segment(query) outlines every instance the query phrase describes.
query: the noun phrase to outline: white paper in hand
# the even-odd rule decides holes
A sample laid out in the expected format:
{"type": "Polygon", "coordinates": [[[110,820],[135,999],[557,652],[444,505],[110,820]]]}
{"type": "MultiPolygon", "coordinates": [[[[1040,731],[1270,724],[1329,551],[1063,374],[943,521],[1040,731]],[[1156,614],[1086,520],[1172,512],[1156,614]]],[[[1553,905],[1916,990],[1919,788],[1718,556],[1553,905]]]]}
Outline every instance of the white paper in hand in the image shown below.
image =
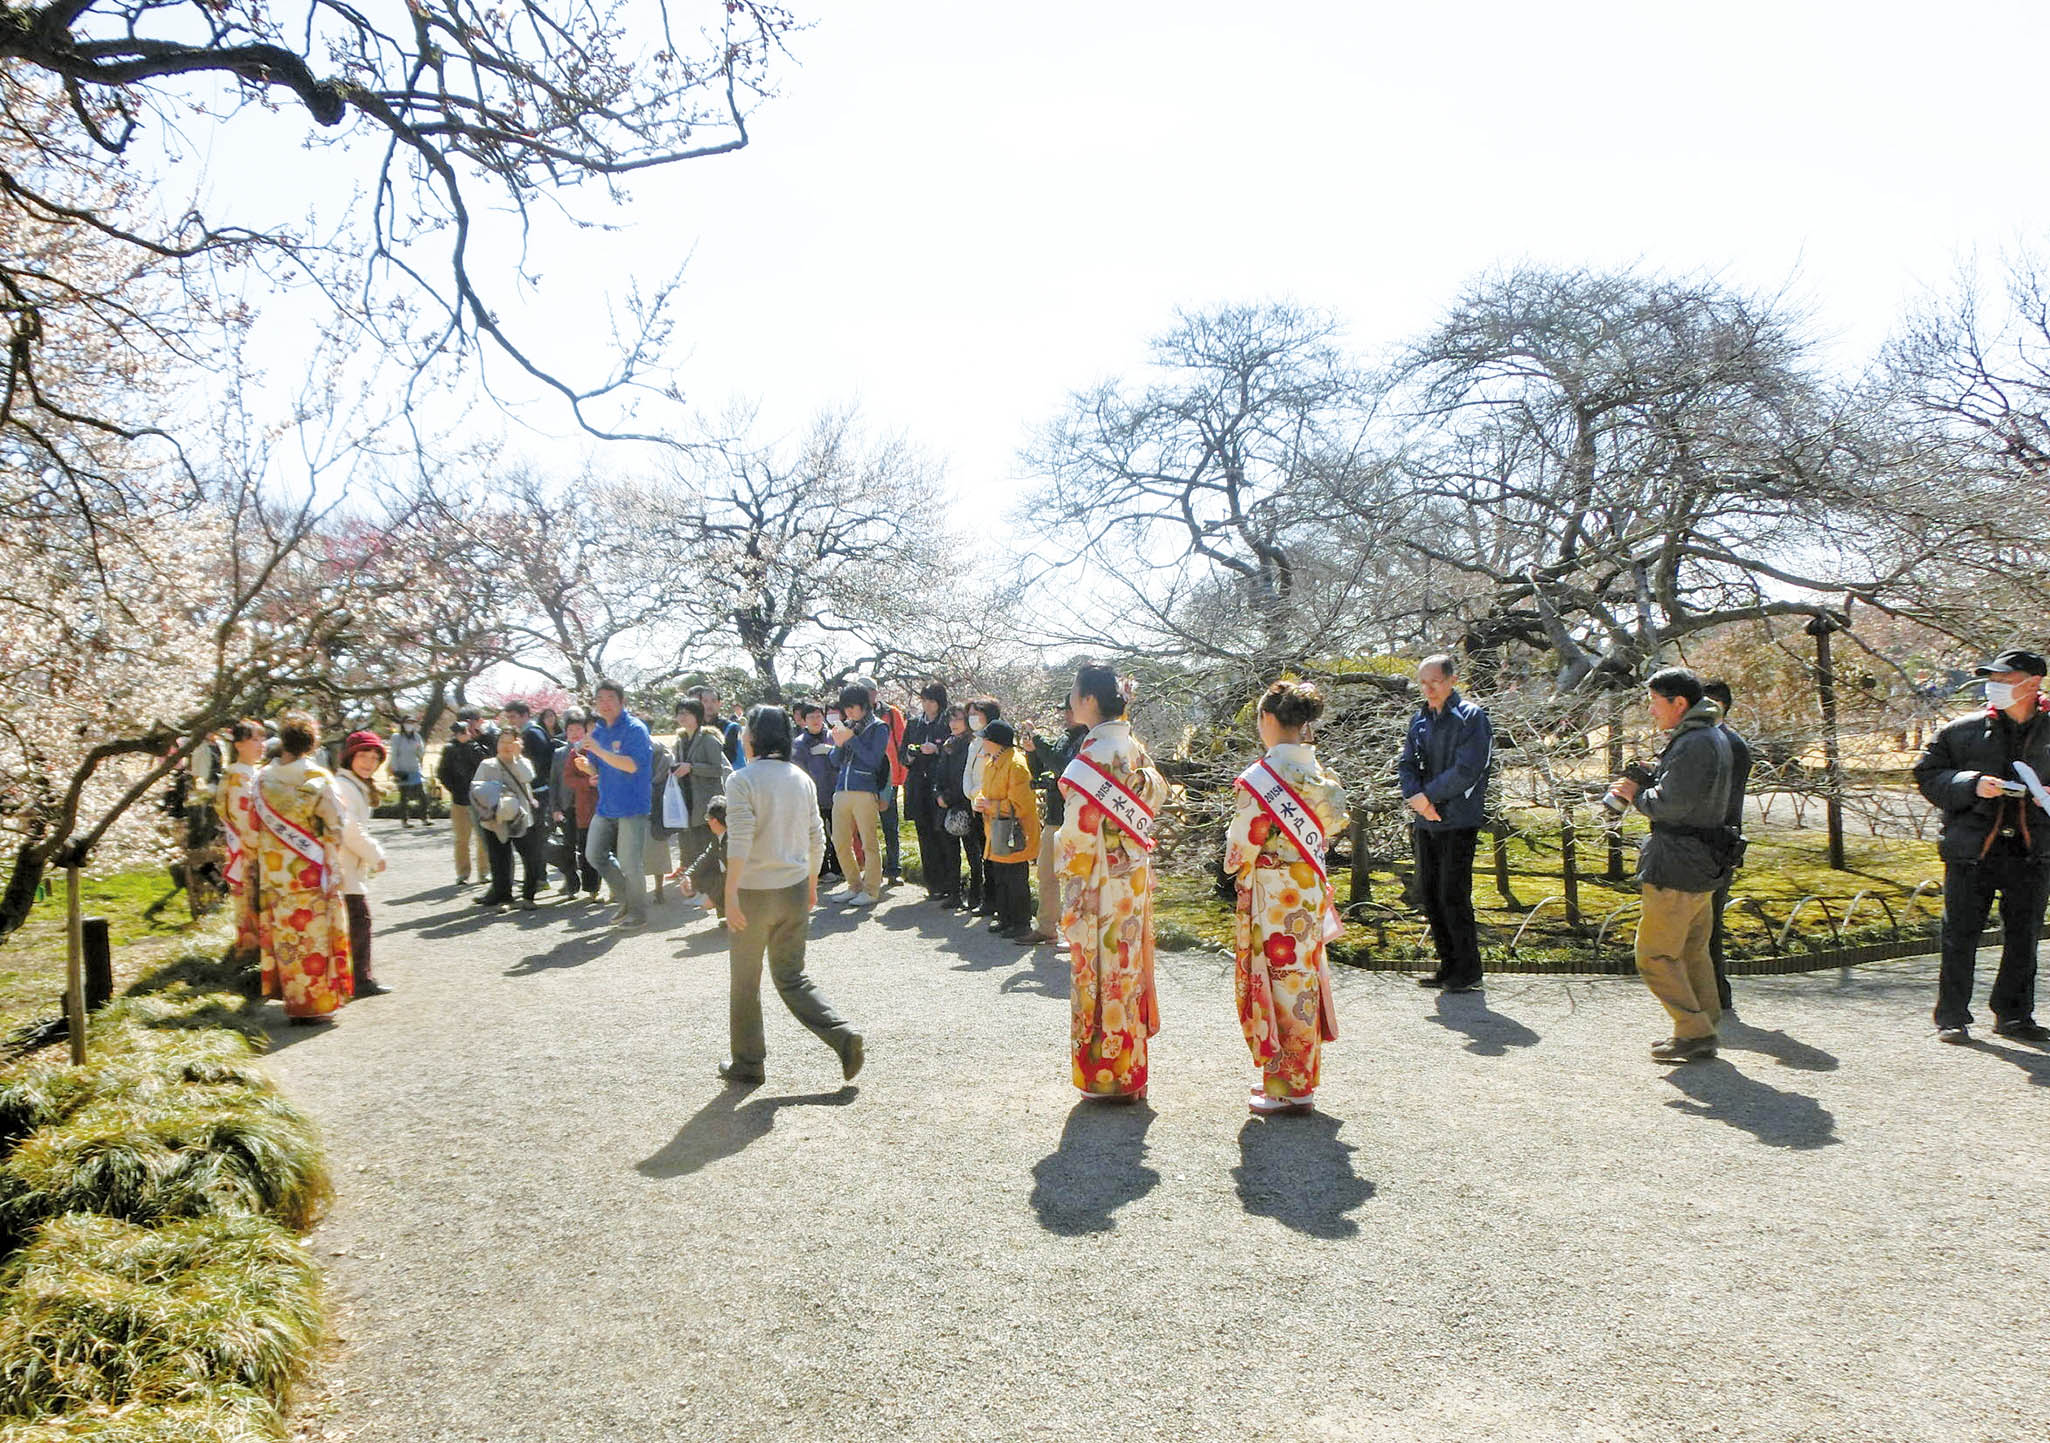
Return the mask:
{"type": "Polygon", "coordinates": [[[2035,770],[2025,762],[2016,761],[2014,769],[2019,779],[2024,783],[2036,805],[2050,813],[2050,789],[2046,789],[2045,783],[2035,770]]]}

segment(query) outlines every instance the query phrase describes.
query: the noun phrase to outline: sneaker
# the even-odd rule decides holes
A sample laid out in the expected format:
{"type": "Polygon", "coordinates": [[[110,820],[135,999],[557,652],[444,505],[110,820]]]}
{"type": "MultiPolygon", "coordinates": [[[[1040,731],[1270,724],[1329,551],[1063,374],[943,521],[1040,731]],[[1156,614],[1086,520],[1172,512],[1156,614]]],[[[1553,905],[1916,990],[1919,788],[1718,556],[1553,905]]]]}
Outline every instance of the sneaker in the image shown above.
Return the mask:
{"type": "Polygon", "coordinates": [[[537,909],[539,903],[532,897],[523,897],[514,904],[517,910],[527,911],[537,909]]]}
{"type": "Polygon", "coordinates": [[[857,891],[845,899],[846,905],[859,908],[874,907],[879,900],[864,891],[857,891]]]}
{"type": "Polygon", "coordinates": [[[765,1082],[765,1075],[759,1071],[744,1068],[730,1060],[717,1063],[716,1073],[719,1078],[731,1085],[742,1086],[755,1086],[765,1082]]]}
{"type": "Polygon", "coordinates": [[[612,917],[612,925],[621,930],[633,930],[647,926],[648,920],[644,914],[637,914],[623,907],[612,917]]]}
{"type": "Polygon", "coordinates": [[[1440,989],[1447,985],[1444,976],[1437,974],[1432,974],[1414,979],[1417,985],[1424,988],[1440,989]]]}
{"type": "Polygon", "coordinates": [[[2037,1043],[2050,1041],[2050,1030],[2038,1024],[2031,1018],[2021,1018],[1997,1022],[1994,1031],[1996,1036],[2037,1043]]]}
{"type": "Polygon", "coordinates": [[[1937,1041],[1954,1045],[1968,1045],[1970,1040],[1968,1028],[1959,1024],[1958,1026],[1939,1027],[1937,1031],[1937,1041]]]}
{"type": "Polygon", "coordinates": [[[865,1061],[865,1045],[863,1035],[856,1032],[850,1034],[841,1055],[843,1067],[843,1080],[851,1082],[861,1070],[865,1061]]]}
{"type": "Polygon", "coordinates": [[[1687,1063],[1698,1060],[1713,1059],[1717,1054],[1717,1044],[1714,1036],[1686,1039],[1674,1037],[1652,1045],[1650,1051],[1654,1061],[1664,1063],[1687,1063]]]}

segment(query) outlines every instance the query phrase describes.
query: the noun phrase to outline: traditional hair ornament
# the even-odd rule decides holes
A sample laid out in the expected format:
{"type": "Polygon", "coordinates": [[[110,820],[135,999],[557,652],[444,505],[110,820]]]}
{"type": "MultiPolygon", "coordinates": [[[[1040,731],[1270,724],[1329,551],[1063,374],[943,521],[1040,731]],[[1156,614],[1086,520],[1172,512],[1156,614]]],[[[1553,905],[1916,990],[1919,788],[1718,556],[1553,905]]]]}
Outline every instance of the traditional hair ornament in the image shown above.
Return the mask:
{"type": "Polygon", "coordinates": [[[1130,676],[1121,676],[1118,680],[1118,692],[1121,699],[1129,705],[1138,696],[1138,684],[1135,678],[1130,676]]]}

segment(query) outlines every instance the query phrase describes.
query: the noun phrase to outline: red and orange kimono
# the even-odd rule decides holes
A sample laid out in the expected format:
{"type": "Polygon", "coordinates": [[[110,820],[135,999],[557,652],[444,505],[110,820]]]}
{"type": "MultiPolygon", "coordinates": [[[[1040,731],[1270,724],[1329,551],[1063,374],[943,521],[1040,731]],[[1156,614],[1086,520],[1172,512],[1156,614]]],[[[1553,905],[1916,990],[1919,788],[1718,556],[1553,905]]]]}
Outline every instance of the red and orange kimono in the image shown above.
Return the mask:
{"type": "Polygon", "coordinates": [[[1153,876],[1151,845],[1142,825],[1165,798],[1166,785],[1127,723],[1117,719],[1092,728],[1060,784],[1066,795],[1064,821],[1057,838],[1057,870],[1062,886],[1061,930],[1072,957],[1071,1015],[1072,1081],[1088,1097],[1128,1097],[1144,1093],[1148,1079],[1148,1041],[1161,1027],[1154,975],[1153,876]]]}
{"type": "Polygon", "coordinates": [[[333,776],[304,758],[273,764],[258,775],[251,804],[257,825],[256,865],[259,869],[258,920],[264,996],[282,998],[288,1018],[330,1016],[353,996],[354,985],[339,852],[344,822],[333,776]]]}
{"type": "MultiPolygon", "coordinates": [[[[1238,1018],[1263,1083],[1255,1091],[1276,1099],[1307,1102],[1318,1084],[1322,1043],[1338,1036],[1325,947],[1337,921],[1321,857],[1309,858],[1273,813],[1244,782],[1234,788],[1235,810],[1226,838],[1224,867],[1236,879],[1235,982],[1238,1018]]],[[[1281,785],[1278,805],[1311,815],[1321,836],[1328,837],[1344,824],[1349,810],[1342,785],[1321,765],[1312,746],[1292,743],[1274,746],[1263,760],[1281,785]]]]}
{"type": "Polygon", "coordinates": [[[258,907],[257,825],[252,804],[257,770],[252,764],[236,762],[226,766],[216,800],[216,810],[222,822],[226,856],[223,874],[233,912],[236,933],[229,959],[240,966],[256,962],[260,954],[258,907]]]}

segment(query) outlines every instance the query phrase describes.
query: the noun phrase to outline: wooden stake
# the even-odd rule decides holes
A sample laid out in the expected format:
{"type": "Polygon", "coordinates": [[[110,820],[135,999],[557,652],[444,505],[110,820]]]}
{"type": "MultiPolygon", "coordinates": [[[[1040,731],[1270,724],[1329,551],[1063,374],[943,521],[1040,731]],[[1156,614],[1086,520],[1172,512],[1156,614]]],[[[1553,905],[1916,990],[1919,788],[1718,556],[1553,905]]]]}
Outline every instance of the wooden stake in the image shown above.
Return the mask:
{"type": "Polygon", "coordinates": [[[74,1065],[83,1065],[87,1059],[82,917],[80,891],[80,867],[70,864],[66,869],[67,905],[67,966],[66,1011],[69,1028],[71,1060],[74,1065]]]}

